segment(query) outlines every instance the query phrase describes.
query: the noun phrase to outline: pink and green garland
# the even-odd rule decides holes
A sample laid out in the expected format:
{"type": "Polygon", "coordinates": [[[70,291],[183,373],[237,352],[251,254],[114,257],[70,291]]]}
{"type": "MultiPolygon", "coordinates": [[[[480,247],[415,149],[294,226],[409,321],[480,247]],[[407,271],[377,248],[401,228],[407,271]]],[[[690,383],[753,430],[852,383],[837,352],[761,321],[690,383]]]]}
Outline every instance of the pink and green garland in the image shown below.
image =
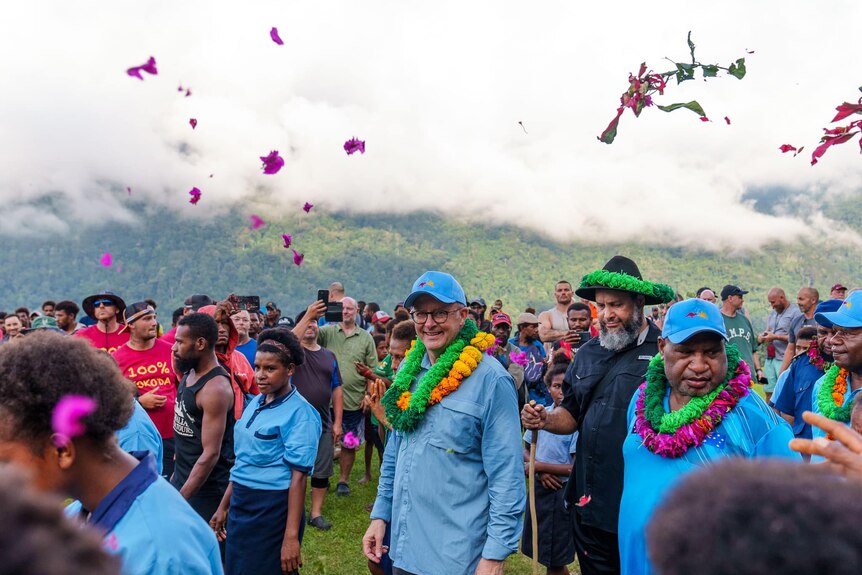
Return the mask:
{"type": "Polygon", "coordinates": [[[714,390],[705,396],[692,398],[684,407],[677,411],[665,412],[663,404],[668,385],[661,356],[657,354],[650,362],[645,380],[639,388],[636,403],[635,431],[642,439],[643,445],[656,454],[669,458],[681,457],[690,447],[699,447],[727,415],[749,391],[751,380],[749,367],[740,359],[738,350],[732,344],[727,346],[728,371],[725,380],[714,390]]]}

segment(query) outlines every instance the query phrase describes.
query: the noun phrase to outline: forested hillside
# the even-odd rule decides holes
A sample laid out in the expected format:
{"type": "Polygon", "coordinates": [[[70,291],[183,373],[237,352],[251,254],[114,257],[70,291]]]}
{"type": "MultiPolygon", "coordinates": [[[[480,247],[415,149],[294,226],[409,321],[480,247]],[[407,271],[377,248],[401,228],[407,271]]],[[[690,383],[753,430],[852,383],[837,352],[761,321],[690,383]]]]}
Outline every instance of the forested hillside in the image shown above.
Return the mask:
{"type": "Polygon", "coordinates": [[[773,285],[783,285],[793,298],[798,286],[812,284],[824,291],[837,280],[853,286],[862,284],[857,245],[824,242],[815,247],[798,244],[772,245],[757,253],[735,255],[653,247],[559,243],[520,228],[461,224],[432,214],[358,216],[314,211],[267,224],[256,232],[248,228],[247,214],[238,212],[211,220],[184,220],[166,212],[143,215],[137,224],[90,227],[64,236],[4,238],[0,261],[4,280],[0,286],[0,309],[8,310],[19,305],[37,306],[44,298],[81,300],[85,295],[107,287],[131,301],[154,296],[164,312],[181,304],[186,295],[203,292],[220,297],[230,292],[260,295],[262,301],[273,299],[291,316],[304,307],[317,291],[337,279],[344,282],[349,293],[367,301],[378,301],[388,310],[408,293],[412,280],[428,268],[449,271],[461,279],[469,295],[481,295],[488,301],[501,297],[508,311],[517,312],[527,305],[545,308],[552,302],[553,284],[560,278],[576,281],[618,252],[634,258],[647,278],[665,282],[687,296],[704,284],[719,290],[724,283],[736,283],[751,291],[748,305],[756,319],[766,316],[766,290],[773,285]],[[294,265],[291,251],[282,248],[281,233],[292,233],[295,247],[306,256],[301,268],[294,265]],[[113,254],[113,266],[105,269],[99,261],[104,251],[113,254]]]}

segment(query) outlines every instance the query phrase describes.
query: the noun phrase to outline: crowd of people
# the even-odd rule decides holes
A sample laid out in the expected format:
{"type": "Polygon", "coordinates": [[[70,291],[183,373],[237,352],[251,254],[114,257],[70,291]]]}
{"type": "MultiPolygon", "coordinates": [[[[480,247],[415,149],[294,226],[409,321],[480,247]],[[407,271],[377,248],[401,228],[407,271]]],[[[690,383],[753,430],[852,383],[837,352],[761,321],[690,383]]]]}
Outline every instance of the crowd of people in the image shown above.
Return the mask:
{"type": "Polygon", "coordinates": [[[550,309],[505,310],[504,302],[468,297],[455,276],[434,270],[421,275],[391,312],[357,299],[335,281],[295,317],[286,316],[275,302],[251,297],[191,295],[163,324],[152,298],[130,303],[109,290],[82,299],[44,302],[38,311],[0,312],[0,463],[0,516],[15,542],[0,534],[0,573],[296,573],[303,564],[302,541],[306,527],[328,532],[334,525],[323,513],[351,495],[351,472],[361,452],[362,484],[373,480],[373,466],[381,467],[367,532],[349,553],[364,553],[371,574],[501,574],[506,557],[521,551],[553,575],[565,574],[576,559],[581,573],[851,573],[862,569],[862,546],[852,526],[862,494],[862,295],[836,283],[826,299],[812,286],[802,286],[791,303],[782,287],[770,288],[766,298],[772,310],[763,329],[754,329],[741,286],[701,287],[687,300],[668,285],[648,281],[630,258],[616,256],[575,284],[559,280],[550,309]],[[535,488],[535,501],[527,505],[528,484],[535,488]]]}

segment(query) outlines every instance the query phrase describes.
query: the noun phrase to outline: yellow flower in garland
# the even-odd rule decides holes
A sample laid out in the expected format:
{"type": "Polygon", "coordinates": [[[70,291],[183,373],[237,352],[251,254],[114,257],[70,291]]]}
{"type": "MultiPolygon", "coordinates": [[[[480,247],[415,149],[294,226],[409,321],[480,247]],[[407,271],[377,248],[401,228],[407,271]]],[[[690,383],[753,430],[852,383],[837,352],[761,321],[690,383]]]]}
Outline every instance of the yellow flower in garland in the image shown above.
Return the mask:
{"type": "Polygon", "coordinates": [[[391,387],[384,396],[382,401],[390,422],[395,429],[406,432],[414,431],[423,418],[427,408],[441,402],[444,397],[458,389],[463,380],[471,375],[481,361],[485,359],[484,351],[494,344],[496,340],[493,335],[478,331],[475,322],[467,320],[456,338],[419,381],[414,390],[410,391],[413,382],[421,370],[421,362],[426,350],[420,339],[415,340],[408,351],[391,387]]]}

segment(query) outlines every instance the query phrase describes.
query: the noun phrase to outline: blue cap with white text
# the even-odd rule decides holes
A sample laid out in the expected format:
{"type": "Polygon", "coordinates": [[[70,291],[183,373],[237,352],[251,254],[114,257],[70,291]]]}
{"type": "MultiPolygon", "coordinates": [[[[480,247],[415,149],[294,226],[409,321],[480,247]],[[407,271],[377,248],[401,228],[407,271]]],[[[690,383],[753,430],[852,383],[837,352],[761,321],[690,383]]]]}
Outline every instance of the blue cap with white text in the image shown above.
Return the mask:
{"type": "Polygon", "coordinates": [[[700,332],[711,332],[719,335],[727,341],[727,333],[721,313],[718,307],[709,301],[693,298],[674,304],[667,312],[662,331],[662,338],[669,340],[675,344],[682,343],[700,332]]]}
{"type": "Polygon", "coordinates": [[[419,296],[426,294],[443,303],[460,303],[466,306],[467,304],[465,293],[460,284],[448,273],[436,271],[427,271],[414,282],[411,292],[404,302],[405,307],[410,308],[419,296]]]}

